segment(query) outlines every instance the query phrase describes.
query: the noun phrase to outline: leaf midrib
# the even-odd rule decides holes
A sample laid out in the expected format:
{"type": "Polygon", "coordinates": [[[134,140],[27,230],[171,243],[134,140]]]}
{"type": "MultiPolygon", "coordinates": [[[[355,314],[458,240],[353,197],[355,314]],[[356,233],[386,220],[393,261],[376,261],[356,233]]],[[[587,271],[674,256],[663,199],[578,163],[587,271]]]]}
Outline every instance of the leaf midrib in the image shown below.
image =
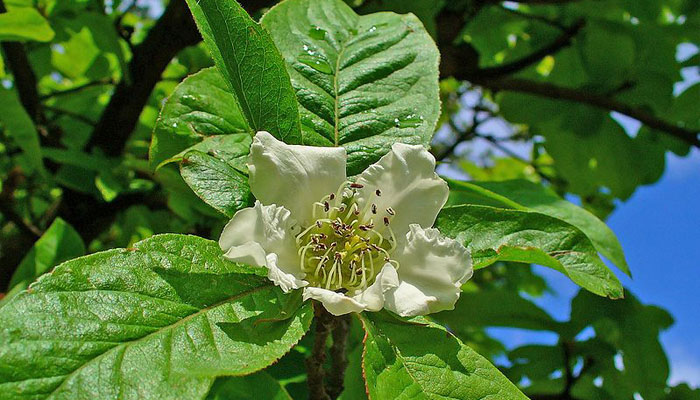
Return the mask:
{"type": "MultiPolygon", "coordinates": [[[[225,299],[210,306],[200,309],[172,324],[163,327],[140,338],[121,343],[111,348],[89,360],[73,371],[65,375],[65,378],[60,385],[51,391],[47,396],[52,396],[62,388],[71,377],[77,374],[84,368],[93,362],[109,354],[116,349],[124,348],[127,346],[147,339],[154,335],[161,333],[167,329],[173,329],[182,324],[200,315],[220,306],[234,301],[265,289],[271,289],[275,286],[268,282],[265,282],[259,286],[240,293],[225,299]]],[[[51,377],[43,377],[39,379],[53,378],[51,377]]]]}

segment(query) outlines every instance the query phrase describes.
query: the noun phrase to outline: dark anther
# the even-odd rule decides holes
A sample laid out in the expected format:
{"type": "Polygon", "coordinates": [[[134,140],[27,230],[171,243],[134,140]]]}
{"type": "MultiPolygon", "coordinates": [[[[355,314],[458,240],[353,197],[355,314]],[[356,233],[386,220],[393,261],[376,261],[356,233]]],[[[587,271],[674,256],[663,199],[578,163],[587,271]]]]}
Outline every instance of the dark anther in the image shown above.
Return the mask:
{"type": "Polygon", "coordinates": [[[393,216],[395,215],[395,211],[390,207],[386,209],[387,213],[393,216]]]}
{"type": "Polygon", "coordinates": [[[388,226],[389,224],[389,219],[388,217],[384,217],[383,220],[385,225],[388,226]]]}
{"type": "Polygon", "coordinates": [[[352,188],[357,188],[355,189],[363,188],[364,186],[364,185],[356,183],[351,183],[350,186],[352,188]]]}
{"type": "Polygon", "coordinates": [[[378,188],[375,192],[376,196],[381,196],[381,192],[378,188]]]}
{"type": "Polygon", "coordinates": [[[376,204],[372,204],[371,207],[371,212],[374,214],[378,213],[377,212],[377,208],[376,204]]]}

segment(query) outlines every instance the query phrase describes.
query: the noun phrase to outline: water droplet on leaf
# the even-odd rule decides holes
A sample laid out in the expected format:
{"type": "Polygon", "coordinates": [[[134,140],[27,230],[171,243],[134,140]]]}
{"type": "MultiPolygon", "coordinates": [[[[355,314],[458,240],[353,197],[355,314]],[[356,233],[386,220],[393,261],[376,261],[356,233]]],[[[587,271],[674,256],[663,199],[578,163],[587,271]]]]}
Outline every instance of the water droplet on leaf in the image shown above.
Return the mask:
{"type": "Polygon", "coordinates": [[[409,114],[409,115],[397,118],[394,120],[396,127],[401,128],[414,128],[420,126],[423,122],[424,117],[414,114],[409,114]]]}

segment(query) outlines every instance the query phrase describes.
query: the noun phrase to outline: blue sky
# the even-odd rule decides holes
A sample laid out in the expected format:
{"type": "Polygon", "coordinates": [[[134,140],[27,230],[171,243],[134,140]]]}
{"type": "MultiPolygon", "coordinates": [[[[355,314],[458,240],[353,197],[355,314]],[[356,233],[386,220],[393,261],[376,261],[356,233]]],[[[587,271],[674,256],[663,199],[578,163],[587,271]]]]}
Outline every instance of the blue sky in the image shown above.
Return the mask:
{"type": "MultiPolygon", "coordinates": [[[[620,240],[633,273],[634,279],[622,278],[624,285],[634,293],[643,303],[658,305],[668,310],[675,317],[675,324],[662,334],[661,338],[671,363],[671,383],[688,382],[696,387],[700,386],[700,318],[698,312],[700,288],[700,209],[697,204],[700,199],[700,151],[696,150],[684,159],[673,155],[667,155],[667,169],[662,179],[654,185],[639,188],[627,202],[620,204],[607,221],[620,240]]],[[[560,319],[567,319],[569,312],[569,299],[578,291],[578,287],[562,275],[539,266],[536,270],[545,276],[558,293],[546,296],[536,302],[560,319]]],[[[554,337],[497,329],[495,333],[512,347],[532,340],[551,343],[554,337]]]]}
{"type": "MultiPolygon", "coordinates": [[[[660,336],[669,358],[671,366],[670,384],[685,382],[700,388],[700,316],[698,312],[700,293],[700,199],[700,150],[695,149],[689,156],[681,158],[668,152],[666,170],[662,178],[655,184],[638,188],[631,198],[618,206],[606,222],[617,235],[622,245],[634,277],[630,279],[617,271],[626,288],[632,291],[642,303],[660,306],[674,315],[675,324],[660,336]]],[[[534,301],[560,320],[569,320],[570,301],[580,288],[562,274],[547,268],[535,266],[536,272],[545,277],[555,292],[534,301]]],[[[505,343],[509,349],[528,343],[556,343],[557,335],[504,328],[491,328],[490,332],[505,343]]],[[[480,152],[486,144],[475,143],[470,146],[473,151],[480,152]]],[[[460,178],[465,178],[443,167],[440,172],[460,178]]],[[[524,148],[511,148],[517,152],[528,153],[524,148]]]]}

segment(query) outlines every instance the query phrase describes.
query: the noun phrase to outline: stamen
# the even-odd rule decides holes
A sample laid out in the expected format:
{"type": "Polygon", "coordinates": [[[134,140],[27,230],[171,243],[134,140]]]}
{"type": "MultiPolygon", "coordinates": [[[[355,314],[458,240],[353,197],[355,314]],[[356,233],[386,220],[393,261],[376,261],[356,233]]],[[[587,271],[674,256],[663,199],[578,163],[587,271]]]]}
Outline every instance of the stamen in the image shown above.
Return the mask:
{"type": "MultiPolygon", "coordinates": [[[[398,263],[389,257],[396,247],[396,240],[393,231],[389,226],[391,218],[396,212],[388,207],[382,219],[389,233],[375,228],[375,216],[378,212],[378,205],[370,201],[360,204],[357,200],[360,195],[357,190],[365,186],[361,184],[344,182],[335,193],[330,193],[313,205],[314,224],[304,229],[295,237],[302,267],[311,285],[342,293],[355,294],[374,282],[380,264],[387,263],[398,268],[398,263]]],[[[382,191],[375,189],[375,195],[380,196],[382,191]]]]}

